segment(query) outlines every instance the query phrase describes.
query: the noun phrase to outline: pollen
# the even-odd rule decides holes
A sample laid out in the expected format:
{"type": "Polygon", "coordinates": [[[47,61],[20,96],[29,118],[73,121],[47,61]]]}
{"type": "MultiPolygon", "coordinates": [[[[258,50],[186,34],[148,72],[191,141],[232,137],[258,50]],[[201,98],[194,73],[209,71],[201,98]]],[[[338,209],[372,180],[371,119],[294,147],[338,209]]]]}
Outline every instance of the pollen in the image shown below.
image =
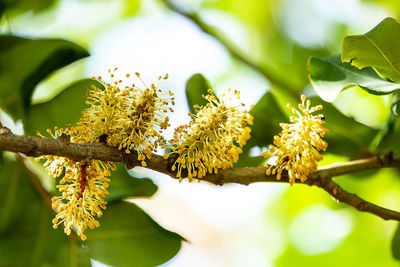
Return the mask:
{"type": "Polygon", "coordinates": [[[303,183],[309,174],[317,171],[317,162],[324,158],[318,151],[325,151],[327,147],[327,142],[322,139],[329,130],[324,127],[325,120],[323,114],[315,115],[312,114],[316,111],[322,110],[322,105],[311,107],[310,101],[302,94],[301,99],[302,103],[298,105],[299,110],[288,104],[287,106],[295,116],[290,117],[290,124],[282,123],[280,125],[282,129],[281,133],[274,137],[273,145],[271,145],[269,150],[262,153],[263,157],[273,156],[277,156],[276,164],[268,167],[266,171],[266,175],[275,175],[278,180],[281,178],[282,171],[287,170],[290,184],[294,184],[297,178],[303,183]]]}
{"type": "MultiPolygon", "coordinates": [[[[61,195],[52,197],[52,208],[56,211],[56,216],[52,221],[54,230],[62,224],[65,234],[70,235],[74,228],[83,241],[87,239],[83,233],[87,227],[92,229],[100,225],[96,218],[102,215],[101,209],[105,209],[107,203],[103,200],[108,194],[109,179],[110,173],[109,169],[115,170],[115,165],[109,162],[104,162],[96,160],[87,162],[85,161],[76,162],[68,158],[48,155],[37,158],[46,160],[43,164],[50,175],[54,177],[59,177],[64,174],[56,187],[61,195]]],[[[53,138],[57,138],[63,130],[56,128],[54,132],[48,131],[53,138]]]]}
{"type": "MultiPolygon", "coordinates": [[[[111,84],[98,80],[105,89],[101,89],[94,86],[88,91],[87,98],[87,102],[90,106],[82,112],[82,116],[77,126],[69,128],[68,132],[72,137],[72,141],[78,143],[98,143],[100,138],[109,145],[116,147],[128,154],[132,151],[136,152],[143,166],[146,158],[150,159],[153,151],[162,143],[166,140],[162,137],[162,132],[170,125],[168,113],[173,111],[172,107],[175,103],[173,94],[169,91],[164,91],[159,88],[161,79],[155,84],[148,86],[144,81],[139,73],[136,73],[134,78],[127,74],[124,77],[132,79],[124,83],[131,85],[122,86],[123,80],[116,78],[116,73],[110,72],[111,84]],[[135,77],[143,87],[136,86],[132,81],[135,77]]],[[[164,79],[168,78],[165,74],[164,79]]]]}
{"type": "MultiPolygon", "coordinates": [[[[92,85],[87,92],[85,102],[88,106],[82,113],[80,120],[75,126],[67,125],[65,129],[55,127],[54,130],[47,129],[48,134],[55,140],[64,134],[68,135],[71,143],[104,143],[117,148],[127,154],[134,153],[142,166],[147,167],[146,159],[151,159],[152,153],[159,146],[165,147],[165,141],[161,134],[170,125],[168,113],[173,111],[172,107],[175,103],[172,91],[164,91],[159,88],[161,81],[168,78],[168,74],[161,76],[156,83],[147,86],[138,72],[134,75],[124,74],[128,81],[124,82],[116,72],[117,68],[109,69],[110,82],[102,81],[100,76],[91,78],[99,82],[101,86],[92,85]],[[132,79],[139,80],[140,87],[133,84],[132,79]]],[[[57,213],[52,222],[54,230],[63,225],[65,234],[70,235],[73,230],[84,240],[88,239],[84,233],[87,228],[93,229],[100,226],[98,220],[102,215],[107,203],[104,199],[108,193],[110,170],[115,170],[115,165],[109,162],[94,160],[89,160],[77,162],[65,157],[47,155],[36,158],[37,161],[44,159],[44,166],[50,175],[54,177],[62,177],[57,187],[61,194],[52,198],[52,207],[57,213]]],[[[37,132],[42,138],[46,137],[37,132]]]]}
{"type": "Polygon", "coordinates": [[[93,161],[89,163],[83,162],[74,162],[68,159],[63,167],[65,168],[65,174],[57,187],[61,195],[52,199],[53,205],[53,209],[57,212],[56,216],[53,220],[53,228],[57,229],[59,224],[63,224],[65,234],[69,235],[75,227],[77,234],[84,242],[86,239],[84,232],[87,227],[93,229],[100,225],[96,218],[102,215],[101,209],[105,209],[107,202],[103,200],[108,194],[107,188],[110,180],[107,176],[111,173],[107,170],[114,167],[112,163],[106,163],[99,161],[93,161]]]}
{"type": "Polygon", "coordinates": [[[250,137],[250,129],[247,124],[252,124],[252,117],[247,111],[243,109],[241,104],[234,105],[231,100],[239,95],[238,90],[222,97],[217,97],[210,88],[208,94],[202,97],[209,102],[204,106],[194,105],[195,114],[189,114],[191,120],[188,125],[184,125],[175,129],[174,136],[169,142],[170,153],[163,156],[167,159],[170,155],[176,159],[170,170],[176,171],[176,176],[182,180],[182,175],[187,175],[190,182],[195,178],[200,179],[208,173],[217,173],[218,169],[225,169],[233,166],[233,163],[237,162],[239,155],[242,151],[242,147],[250,137]]]}

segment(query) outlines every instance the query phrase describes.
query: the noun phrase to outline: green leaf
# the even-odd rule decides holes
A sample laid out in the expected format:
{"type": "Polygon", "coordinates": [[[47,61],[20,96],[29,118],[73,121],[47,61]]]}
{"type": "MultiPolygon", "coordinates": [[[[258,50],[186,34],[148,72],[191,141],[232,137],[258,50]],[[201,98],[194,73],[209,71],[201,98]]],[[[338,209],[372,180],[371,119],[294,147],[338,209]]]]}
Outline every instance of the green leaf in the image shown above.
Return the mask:
{"type": "Polygon", "coordinates": [[[347,62],[359,68],[372,67],[385,78],[395,82],[400,83],[400,24],[393,18],[390,17],[385,19],[374,28],[366,34],[349,36],[345,37],[342,44],[342,61],[347,62]]]}
{"type": "Polygon", "coordinates": [[[391,246],[392,254],[395,259],[400,260],[400,223],[397,227],[392,240],[391,246]]]}
{"type": "Polygon", "coordinates": [[[209,102],[203,98],[202,95],[207,95],[208,93],[207,89],[211,89],[211,86],[209,82],[203,75],[198,73],[193,75],[189,79],[186,83],[186,94],[188,106],[190,110],[190,112],[195,113],[193,106],[197,104],[197,105],[201,106],[205,105],[209,102]]]}
{"type": "MultiPolygon", "coordinates": [[[[51,221],[54,216],[51,208],[43,200],[41,196],[33,185],[20,163],[4,158],[4,163],[0,169],[0,266],[90,266],[90,257],[96,260],[116,266],[153,266],[161,264],[171,258],[179,251],[182,238],[178,235],[162,228],[145,213],[134,204],[119,201],[110,203],[107,207],[103,217],[100,221],[100,228],[86,231],[88,239],[83,245],[80,240],[65,235],[62,229],[53,230],[51,221]]],[[[133,189],[133,184],[124,183],[131,188],[130,195],[151,195],[156,187],[145,179],[139,182],[132,177],[123,177],[135,181],[137,188],[133,189]]]]}
{"type": "Polygon", "coordinates": [[[122,201],[111,203],[108,207],[103,216],[100,227],[87,232],[87,239],[86,243],[89,249],[91,258],[102,263],[114,266],[134,266],[138,267],[145,266],[155,266],[165,262],[170,259],[180,250],[182,238],[178,235],[162,228],[135,204],[122,201]]]}
{"type": "Polygon", "coordinates": [[[54,215],[50,207],[43,200],[33,185],[23,167],[17,162],[4,158],[4,163],[0,170],[0,266],[90,266],[90,260],[87,249],[85,249],[80,241],[67,237],[61,229],[55,230],[52,227],[51,220],[54,215]]]}
{"type": "Polygon", "coordinates": [[[140,0],[125,0],[123,1],[124,7],[124,13],[123,15],[127,17],[131,17],[135,15],[140,10],[140,6],[141,4],[140,0]]]}
{"type": "Polygon", "coordinates": [[[60,39],[39,39],[35,40],[12,36],[0,36],[0,106],[9,113],[14,119],[23,118],[28,112],[32,95],[35,87],[39,82],[51,73],[79,59],[89,56],[89,53],[81,47],[71,42],[60,39]]]}
{"type": "Polygon", "coordinates": [[[400,89],[400,85],[392,82],[386,81],[379,77],[372,68],[365,68],[361,70],[354,67],[347,63],[342,63],[337,55],[336,57],[324,58],[310,57],[308,64],[308,73],[310,82],[315,90],[322,99],[328,102],[334,101],[341,91],[353,86],[358,86],[372,94],[389,94],[396,90],[400,89]]]}
{"type": "Polygon", "coordinates": [[[76,124],[79,120],[81,116],[81,112],[88,107],[85,102],[85,98],[88,88],[89,90],[92,84],[99,88],[104,88],[98,81],[96,81],[89,79],[83,79],[70,85],[59,94],[47,102],[36,104],[31,106],[30,111],[27,115],[24,121],[25,131],[27,135],[34,135],[37,130],[44,134],[48,128],[51,129],[57,126],[62,129],[67,124],[76,124]]]}
{"type": "Polygon", "coordinates": [[[251,133],[251,137],[243,148],[243,153],[239,156],[239,160],[235,165],[235,167],[242,167],[259,166],[266,160],[262,157],[251,157],[249,154],[250,149],[255,146],[263,147],[272,144],[274,135],[278,135],[281,129],[278,123],[287,122],[288,119],[282,111],[277,101],[271,92],[266,92],[263,96],[257,103],[254,108],[250,110],[250,114],[254,117],[253,124],[248,126],[252,129],[251,133]]]}
{"type": "Polygon", "coordinates": [[[320,113],[324,115],[325,119],[325,127],[330,130],[326,135],[325,139],[328,143],[327,152],[340,155],[353,156],[357,153],[369,151],[369,146],[378,132],[378,131],[358,122],[353,119],[346,116],[330,103],[324,101],[317,97],[310,98],[312,106],[323,105],[323,109],[320,113]]]}
{"type": "Polygon", "coordinates": [[[120,200],[124,198],[131,197],[151,197],[157,190],[157,186],[150,179],[146,178],[136,178],[131,176],[128,172],[125,165],[116,163],[117,169],[116,171],[111,172],[111,178],[109,190],[109,195],[104,199],[108,202],[111,202],[120,200]]]}
{"type": "Polygon", "coordinates": [[[251,138],[246,145],[251,147],[256,145],[260,147],[270,145],[273,141],[274,135],[278,135],[281,130],[280,123],[284,122],[288,122],[288,119],[282,111],[280,107],[275,98],[271,92],[267,92],[257,103],[254,108],[250,110],[250,114],[254,117],[253,124],[251,127],[251,138]]]}
{"type": "MultiPolygon", "coordinates": [[[[44,10],[52,6],[57,0],[43,0],[39,1],[33,0],[1,0],[0,3],[0,18],[4,11],[9,10],[12,12],[12,15],[17,15],[23,12],[29,11],[31,10],[34,12],[39,12],[44,10]]],[[[8,17],[10,14],[10,12],[7,12],[8,17]]]]}
{"type": "Polygon", "coordinates": [[[400,152],[400,144],[399,140],[400,132],[400,117],[392,114],[389,117],[385,127],[381,132],[381,136],[379,136],[379,142],[378,142],[376,150],[380,152],[390,152],[388,151],[400,152]]]}
{"type": "Polygon", "coordinates": [[[392,94],[392,98],[391,109],[392,113],[397,116],[400,115],[400,92],[397,91],[392,94]]]}
{"type": "Polygon", "coordinates": [[[267,159],[260,155],[261,156],[257,156],[253,157],[249,155],[249,151],[246,151],[239,155],[239,159],[238,162],[234,164],[234,168],[254,167],[264,165],[267,159]]]}

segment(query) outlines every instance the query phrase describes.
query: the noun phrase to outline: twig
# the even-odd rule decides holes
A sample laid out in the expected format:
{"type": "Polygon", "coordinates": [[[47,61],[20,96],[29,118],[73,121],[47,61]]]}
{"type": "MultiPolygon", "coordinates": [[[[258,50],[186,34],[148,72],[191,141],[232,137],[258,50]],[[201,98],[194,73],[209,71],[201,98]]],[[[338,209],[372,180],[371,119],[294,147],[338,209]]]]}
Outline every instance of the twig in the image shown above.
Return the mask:
{"type": "MultiPolygon", "coordinates": [[[[69,158],[76,161],[97,159],[96,160],[119,162],[126,164],[129,169],[137,166],[141,166],[141,162],[137,160],[137,156],[135,153],[127,154],[115,148],[102,143],[90,144],[82,144],[70,143],[66,138],[52,139],[47,139],[38,137],[14,135],[8,128],[4,127],[0,129],[0,150],[13,151],[11,152],[22,153],[28,156],[36,157],[44,155],[54,155],[69,158]]],[[[400,213],[380,207],[344,190],[331,179],[332,177],[349,174],[390,167],[400,167],[400,158],[394,158],[390,152],[389,154],[370,158],[342,163],[336,163],[318,168],[317,172],[311,174],[303,184],[319,186],[339,201],[347,204],[361,211],[372,213],[386,220],[395,220],[400,221],[400,213]]],[[[287,172],[283,172],[280,180],[276,180],[275,175],[266,176],[266,166],[259,167],[235,168],[221,170],[216,174],[209,174],[200,179],[218,185],[222,185],[228,183],[233,183],[245,185],[258,182],[278,182],[289,183],[287,172]]],[[[170,167],[173,163],[173,159],[165,159],[158,155],[153,154],[150,160],[146,160],[147,168],[166,174],[176,179],[176,173],[172,171],[170,167]]]]}
{"type": "Polygon", "coordinates": [[[349,205],[353,207],[362,212],[366,212],[374,214],[386,220],[395,220],[400,221],[400,213],[389,209],[384,208],[369,202],[361,198],[355,194],[350,193],[346,191],[336,183],[327,177],[328,178],[321,178],[322,182],[319,186],[331,195],[338,201],[349,205]]]}
{"type": "Polygon", "coordinates": [[[51,206],[52,206],[52,203],[51,198],[47,191],[46,190],[42,185],[38,178],[29,168],[26,164],[25,161],[24,157],[20,156],[22,155],[17,154],[17,158],[18,160],[24,168],[24,169],[28,175],[32,183],[41,196],[44,201],[51,210],[53,210],[51,206]]]}
{"type": "Polygon", "coordinates": [[[290,85],[283,79],[281,79],[264,68],[249,60],[239,52],[237,48],[220,36],[208,25],[200,19],[198,15],[194,13],[188,13],[184,11],[177,6],[169,0],[163,0],[164,4],[170,9],[179,14],[185,17],[191,21],[195,24],[205,33],[213,37],[223,45],[228,51],[231,55],[246,65],[255,70],[268,79],[271,84],[275,85],[277,89],[280,89],[287,92],[291,92],[293,91],[290,85]]]}

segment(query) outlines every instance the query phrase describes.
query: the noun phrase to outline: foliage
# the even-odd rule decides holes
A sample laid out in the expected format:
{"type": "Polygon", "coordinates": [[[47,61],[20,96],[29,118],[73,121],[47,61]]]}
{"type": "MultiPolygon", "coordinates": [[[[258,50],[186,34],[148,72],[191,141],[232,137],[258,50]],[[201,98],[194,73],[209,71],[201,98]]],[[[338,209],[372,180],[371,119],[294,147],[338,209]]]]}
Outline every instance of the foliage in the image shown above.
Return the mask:
{"type": "MultiPolygon", "coordinates": [[[[386,18],[373,29],[367,33],[363,35],[348,36],[344,38],[342,46],[341,62],[338,57],[322,59],[316,58],[311,58],[309,62],[309,74],[310,80],[316,91],[322,98],[329,101],[333,101],[341,91],[357,85],[371,94],[380,95],[393,94],[392,99],[393,99],[392,110],[395,113],[390,115],[386,126],[378,135],[376,147],[380,150],[393,150],[398,151],[399,120],[397,110],[399,84],[400,80],[398,63],[400,59],[400,25],[394,18],[386,18]]],[[[395,258],[399,259],[399,249],[400,239],[399,230],[396,230],[392,243],[392,253],[395,258]]]]}
{"type": "MultiPolygon", "coordinates": [[[[400,82],[400,62],[397,60],[400,56],[399,47],[400,49],[400,41],[398,37],[400,33],[400,24],[393,18],[385,18],[382,22],[369,32],[363,35],[349,36],[343,39],[342,50],[342,61],[347,62],[361,69],[367,67],[373,67],[376,72],[385,78],[398,83],[400,82]]],[[[384,93],[391,93],[389,92],[381,92],[384,93]]]]}
{"type": "Polygon", "coordinates": [[[0,95],[1,106],[4,110],[9,112],[15,120],[25,117],[30,107],[31,97],[35,87],[40,81],[54,71],[82,58],[89,56],[89,53],[81,47],[65,40],[57,39],[47,39],[35,40],[12,36],[0,36],[0,69],[2,69],[0,77],[0,85],[2,89],[0,95]]]}
{"type": "MultiPolygon", "coordinates": [[[[315,47],[306,47],[292,40],[280,23],[274,20],[274,1],[251,1],[250,5],[237,0],[203,1],[202,8],[211,8],[228,13],[244,22],[245,30],[254,29],[256,42],[261,44],[258,50],[253,47],[245,56],[251,62],[257,62],[258,71],[267,78],[271,76],[279,80],[258,101],[249,113],[255,118],[251,129],[251,138],[244,147],[236,167],[261,166],[266,159],[251,154],[252,149],[266,147],[273,143],[273,137],[280,132],[279,122],[288,122],[289,118],[284,106],[287,102],[294,103],[295,96],[302,92],[306,94],[314,105],[323,105],[327,129],[331,129],[326,135],[328,157],[339,157],[345,159],[391,151],[399,152],[400,118],[399,92],[400,86],[400,25],[395,18],[386,18],[369,32],[361,35],[344,36],[340,55],[335,55],[334,49],[315,47]],[[384,127],[373,128],[361,123],[341,110],[338,100],[346,90],[352,90],[357,87],[377,97],[387,94],[389,101],[387,108],[392,111],[384,127]],[[309,82],[315,91],[311,92],[309,82]]],[[[91,266],[91,259],[115,266],[153,266],[161,264],[172,258],[180,249],[183,238],[163,228],[135,204],[125,201],[129,197],[150,197],[157,191],[157,187],[150,179],[132,177],[123,165],[117,163],[117,171],[111,174],[110,193],[106,199],[109,204],[101,222],[101,227],[88,233],[88,240],[84,243],[74,236],[68,237],[51,227],[52,210],[32,180],[30,171],[26,170],[23,163],[7,154],[1,154],[0,185],[0,264],[5,266],[46,265],[91,266]]],[[[36,39],[3,34],[0,38],[0,107],[15,120],[22,119],[25,135],[34,135],[37,130],[45,133],[46,129],[78,122],[82,110],[87,107],[84,98],[91,85],[102,88],[99,82],[87,79],[65,82],[65,88],[51,99],[40,103],[32,104],[32,96],[38,84],[60,69],[89,56],[89,52],[78,44],[62,39],[36,39]]],[[[210,81],[198,72],[188,79],[186,85],[186,97],[190,112],[195,113],[194,105],[204,106],[207,102],[202,96],[212,87],[210,81]]],[[[0,1],[0,17],[7,11],[16,16],[28,10],[40,11],[50,7],[58,1],[0,1]]],[[[295,191],[291,199],[288,195],[285,204],[277,203],[276,207],[287,209],[295,201],[300,206],[309,200],[315,202],[325,197],[321,196],[313,198],[309,192],[295,191]]],[[[278,266],[294,264],[290,257],[306,264],[315,263],[290,246],[283,256],[277,260],[278,266]]],[[[396,260],[400,260],[400,231],[398,226],[392,238],[392,255],[396,260]]],[[[355,230],[353,239],[347,242],[347,247],[355,247],[355,238],[366,240],[360,230],[355,230]]],[[[229,34],[214,29],[217,36],[229,44],[229,34]]],[[[138,8],[135,1],[135,7],[126,16],[135,14],[138,8]]],[[[337,252],[344,257],[347,251],[342,247],[337,252]]],[[[47,176],[39,178],[43,184],[48,183],[47,176]]],[[[366,223],[359,223],[365,229],[372,230],[366,223]]],[[[286,214],[298,214],[301,210],[292,210],[286,214]]],[[[326,257],[335,262],[335,253],[326,257]]],[[[339,204],[331,204],[336,209],[343,209],[339,204]]],[[[322,255],[314,258],[316,266],[319,259],[322,255]]],[[[398,180],[398,173],[393,171],[393,176],[398,180]]],[[[359,187],[349,182],[349,187],[359,187]]],[[[372,246],[366,250],[373,252],[372,246]]],[[[288,221],[294,218],[283,218],[288,221]]],[[[334,41],[339,44],[336,36],[334,41]]]]}
{"type": "Polygon", "coordinates": [[[373,94],[386,94],[391,93],[396,90],[400,89],[399,84],[383,80],[372,68],[364,68],[361,70],[354,67],[347,63],[340,62],[340,57],[320,58],[311,57],[309,61],[308,66],[310,80],[316,91],[323,100],[330,102],[334,101],[341,91],[357,86],[373,94]]]}
{"type": "MultiPolygon", "coordinates": [[[[1,243],[3,254],[1,258],[1,265],[19,265],[36,264],[90,266],[90,258],[112,265],[118,266],[127,262],[135,262],[137,266],[150,266],[157,265],[169,259],[179,251],[182,238],[178,235],[165,230],[156,223],[137,206],[123,202],[126,197],[150,197],[158,188],[147,178],[135,178],[128,174],[125,166],[119,165],[117,171],[112,174],[111,184],[112,190],[105,200],[112,203],[105,212],[102,230],[91,233],[92,240],[84,246],[75,236],[68,238],[60,230],[53,230],[51,224],[52,210],[38,193],[20,163],[5,158],[1,165],[2,197],[0,209],[1,217],[1,243]],[[26,254],[21,257],[8,252],[10,248],[19,255],[21,250],[26,254]],[[59,254],[51,252],[56,246],[59,254]],[[153,254],[154,249],[161,251],[157,255],[153,254]],[[29,211],[26,211],[26,203],[29,203],[29,211]]],[[[12,94],[5,90],[0,90],[3,98],[1,106],[15,118],[23,118],[26,134],[34,134],[38,129],[44,132],[55,125],[63,125],[77,121],[86,105],[83,100],[88,88],[93,84],[101,86],[98,82],[89,79],[74,82],[55,97],[47,102],[31,105],[31,98],[35,85],[51,72],[88,55],[87,51],[72,43],[62,40],[33,40],[10,36],[2,36],[1,44],[3,48],[0,62],[8,67],[7,72],[1,71],[2,89],[15,88],[10,85],[21,84],[12,94]],[[20,67],[22,62],[26,70],[20,67]]]]}

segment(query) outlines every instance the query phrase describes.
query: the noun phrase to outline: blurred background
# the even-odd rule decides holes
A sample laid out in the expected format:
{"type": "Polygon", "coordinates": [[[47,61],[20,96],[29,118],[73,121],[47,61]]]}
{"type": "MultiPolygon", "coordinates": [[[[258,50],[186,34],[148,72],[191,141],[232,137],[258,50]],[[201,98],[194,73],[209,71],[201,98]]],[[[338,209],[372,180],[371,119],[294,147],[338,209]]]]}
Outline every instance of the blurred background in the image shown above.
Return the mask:
{"type": "MultiPolygon", "coordinates": [[[[173,128],[189,120],[184,84],[194,73],[201,73],[208,79],[215,90],[220,92],[230,87],[240,90],[245,104],[255,104],[269,90],[282,94],[297,94],[311,90],[307,76],[307,61],[309,56],[329,56],[339,54],[343,37],[350,34],[361,34],[367,32],[387,16],[399,18],[400,2],[393,0],[376,1],[370,0],[175,0],[49,0],[37,1],[19,0],[8,6],[1,21],[1,33],[33,38],[57,37],[72,41],[88,49],[92,55],[56,72],[39,85],[34,93],[34,102],[39,103],[56,95],[67,84],[82,78],[101,75],[107,81],[107,69],[117,67],[121,73],[139,71],[145,81],[152,82],[167,72],[170,78],[162,83],[161,88],[175,92],[177,106],[171,118],[172,128],[165,135],[170,138],[173,128]]],[[[248,186],[226,185],[219,187],[205,183],[181,182],[139,167],[130,171],[136,176],[150,177],[160,188],[151,199],[132,199],[162,226],[183,236],[187,240],[178,254],[163,266],[173,267],[190,266],[398,266],[397,262],[391,257],[390,242],[397,223],[384,221],[372,215],[358,212],[352,208],[335,202],[329,195],[320,189],[303,185],[290,186],[285,184],[261,183],[248,186]]],[[[400,187],[399,176],[393,169],[336,178],[340,185],[372,202],[396,210],[400,210],[400,187]]],[[[334,104],[343,113],[368,126],[379,129],[383,127],[389,115],[387,97],[371,96],[357,88],[342,93],[334,104]]],[[[329,154],[329,149],[321,165],[349,160],[349,157],[329,154]]],[[[255,146],[248,152],[255,157],[266,148],[255,146]]],[[[3,114],[2,120],[8,125],[14,124],[3,114]]],[[[94,266],[104,266],[99,261],[94,266]]]]}

